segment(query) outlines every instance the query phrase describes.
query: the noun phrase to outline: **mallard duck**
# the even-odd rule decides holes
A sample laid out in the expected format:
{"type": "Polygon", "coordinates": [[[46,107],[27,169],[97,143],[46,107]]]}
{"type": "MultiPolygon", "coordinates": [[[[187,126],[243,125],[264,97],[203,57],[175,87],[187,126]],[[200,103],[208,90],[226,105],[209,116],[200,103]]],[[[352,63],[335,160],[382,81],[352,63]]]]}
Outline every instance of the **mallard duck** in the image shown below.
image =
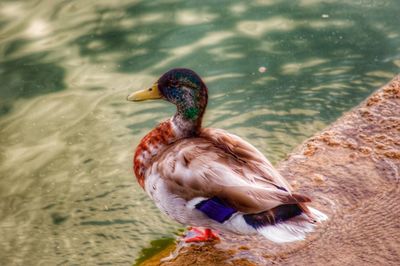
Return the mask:
{"type": "Polygon", "coordinates": [[[194,229],[195,235],[184,240],[188,242],[213,240],[219,237],[214,231],[248,235],[259,234],[272,241],[280,243],[305,239],[306,234],[314,229],[316,223],[326,219],[326,215],[309,206],[310,199],[306,196],[292,192],[291,187],[261,152],[245,140],[222,129],[202,128],[202,120],[208,101],[208,89],[200,77],[191,69],[177,68],[166,72],[149,88],[130,94],[127,99],[134,102],[152,99],[162,99],[176,105],[177,111],[173,117],[161,123],[144,137],[138,146],[134,155],[134,172],[140,185],[154,201],[157,207],[166,214],[181,224],[206,228],[204,230],[194,229]]]}

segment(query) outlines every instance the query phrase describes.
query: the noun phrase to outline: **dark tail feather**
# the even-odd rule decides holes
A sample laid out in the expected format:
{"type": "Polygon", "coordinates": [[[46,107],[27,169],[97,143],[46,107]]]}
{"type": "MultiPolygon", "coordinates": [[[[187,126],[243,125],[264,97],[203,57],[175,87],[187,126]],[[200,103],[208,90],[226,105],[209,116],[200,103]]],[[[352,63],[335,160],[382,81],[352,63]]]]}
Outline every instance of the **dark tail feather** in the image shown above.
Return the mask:
{"type": "Polygon", "coordinates": [[[315,222],[327,219],[326,215],[315,209],[305,206],[305,204],[300,203],[298,204],[291,204],[281,205],[267,211],[255,214],[247,214],[243,215],[245,222],[257,230],[260,234],[274,242],[280,243],[301,240],[305,238],[306,233],[313,231],[315,226],[315,222]]]}
{"type": "Polygon", "coordinates": [[[270,210],[255,214],[249,214],[243,215],[244,220],[245,218],[246,223],[257,229],[257,228],[268,225],[273,225],[277,223],[283,222],[289,219],[302,214],[304,212],[303,207],[298,204],[288,204],[286,205],[281,205],[274,208],[270,210]]]}

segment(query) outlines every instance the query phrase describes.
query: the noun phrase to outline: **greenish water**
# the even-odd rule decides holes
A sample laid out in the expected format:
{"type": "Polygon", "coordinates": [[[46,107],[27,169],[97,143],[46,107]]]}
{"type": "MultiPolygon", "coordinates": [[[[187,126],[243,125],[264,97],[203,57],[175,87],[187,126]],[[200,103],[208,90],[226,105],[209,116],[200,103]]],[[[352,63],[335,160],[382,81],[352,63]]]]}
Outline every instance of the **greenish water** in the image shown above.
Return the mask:
{"type": "Polygon", "coordinates": [[[274,162],[281,159],[302,141],[329,124],[399,72],[400,64],[400,3],[396,0],[320,1],[316,0],[282,1],[52,1],[2,1],[0,8],[0,265],[131,265],[141,255],[151,254],[150,247],[174,236],[180,226],[161,214],[136,183],[132,173],[132,154],[138,142],[156,123],[172,114],[175,107],[161,102],[135,104],[124,101],[126,96],[131,91],[149,86],[164,72],[173,67],[190,67],[204,77],[209,89],[210,101],[204,125],[224,128],[249,140],[274,162]]]}

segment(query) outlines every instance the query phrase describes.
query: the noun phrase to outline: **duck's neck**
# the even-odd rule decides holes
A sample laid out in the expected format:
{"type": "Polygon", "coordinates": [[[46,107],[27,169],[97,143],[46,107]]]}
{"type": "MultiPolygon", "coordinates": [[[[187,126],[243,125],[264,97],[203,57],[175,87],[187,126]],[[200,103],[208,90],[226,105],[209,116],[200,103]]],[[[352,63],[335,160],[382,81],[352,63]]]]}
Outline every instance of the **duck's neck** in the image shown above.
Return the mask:
{"type": "Polygon", "coordinates": [[[202,118],[202,114],[196,119],[187,119],[182,113],[178,111],[171,119],[171,125],[172,123],[174,129],[177,133],[180,138],[192,137],[198,135],[199,132],[201,127],[202,118]]]}
{"type": "Polygon", "coordinates": [[[139,183],[144,189],[144,183],[146,175],[146,170],[150,168],[153,162],[153,158],[169,145],[174,142],[180,139],[196,136],[199,132],[201,127],[201,117],[199,121],[187,120],[178,113],[170,119],[161,123],[143,138],[137,147],[134,157],[134,172],[139,183]]]}

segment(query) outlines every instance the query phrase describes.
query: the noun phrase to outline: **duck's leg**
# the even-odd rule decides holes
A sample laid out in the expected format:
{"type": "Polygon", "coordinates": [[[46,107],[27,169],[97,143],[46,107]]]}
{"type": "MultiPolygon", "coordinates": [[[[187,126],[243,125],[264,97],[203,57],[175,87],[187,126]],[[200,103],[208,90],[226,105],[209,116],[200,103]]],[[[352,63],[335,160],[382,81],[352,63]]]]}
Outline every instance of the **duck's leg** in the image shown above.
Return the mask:
{"type": "Polygon", "coordinates": [[[219,238],[212,230],[207,228],[203,231],[197,228],[193,227],[192,227],[188,229],[190,230],[189,231],[188,235],[193,235],[194,233],[194,236],[187,236],[182,240],[187,243],[196,242],[203,242],[210,241],[219,240],[219,238]]]}

